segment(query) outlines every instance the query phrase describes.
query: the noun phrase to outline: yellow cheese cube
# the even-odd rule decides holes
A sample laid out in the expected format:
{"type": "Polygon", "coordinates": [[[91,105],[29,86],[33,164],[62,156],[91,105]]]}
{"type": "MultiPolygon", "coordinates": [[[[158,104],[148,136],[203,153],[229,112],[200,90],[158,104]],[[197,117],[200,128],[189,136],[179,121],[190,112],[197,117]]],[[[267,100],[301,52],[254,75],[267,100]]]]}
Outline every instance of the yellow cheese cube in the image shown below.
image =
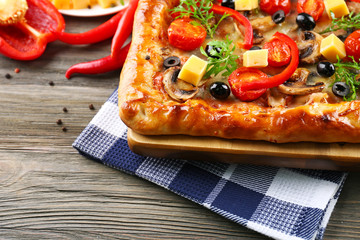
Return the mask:
{"type": "Polygon", "coordinates": [[[86,8],[91,5],[90,0],[72,0],[73,4],[73,8],[76,9],[81,9],[86,8]]]}
{"type": "Polygon", "coordinates": [[[320,52],[324,57],[330,61],[335,62],[337,61],[337,55],[341,59],[345,57],[346,55],[345,44],[334,34],[332,34],[322,40],[321,43],[320,48],[320,52]]]}
{"type": "Polygon", "coordinates": [[[268,66],[268,49],[262,49],[260,50],[252,50],[246,51],[243,55],[243,66],[246,67],[264,67],[268,66]]]}
{"type": "Polygon", "coordinates": [[[111,7],[112,4],[116,4],[116,0],[98,0],[98,4],[103,8],[107,8],[111,7]]]}
{"type": "Polygon", "coordinates": [[[71,9],[72,7],[72,3],[71,5],[70,1],[58,0],[52,0],[53,5],[58,9],[71,9]]]}
{"type": "Polygon", "coordinates": [[[178,77],[182,80],[192,84],[196,87],[200,81],[204,75],[205,75],[208,62],[194,55],[192,55],[186,62],[183,66],[180,72],[178,77]]]}
{"type": "Polygon", "coordinates": [[[235,0],[235,10],[239,11],[250,10],[258,8],[258,0],[235,0]]]}
{"type": "Polygon", "coordinates": [[[349,10],[344,0],[325,0],[324,2],[326,11],[330,19],[332,18],[330,11],[334,13],[336,18],[340,18],[341,17],[349,14],[349,10]]]}

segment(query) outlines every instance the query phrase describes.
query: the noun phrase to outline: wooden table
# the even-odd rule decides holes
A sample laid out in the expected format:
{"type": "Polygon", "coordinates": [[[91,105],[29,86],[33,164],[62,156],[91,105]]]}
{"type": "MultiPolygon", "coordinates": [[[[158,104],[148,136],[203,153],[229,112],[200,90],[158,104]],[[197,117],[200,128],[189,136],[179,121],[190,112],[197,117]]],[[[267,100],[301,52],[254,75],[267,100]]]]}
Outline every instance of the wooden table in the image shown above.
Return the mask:
{"type": "MultiPolygon", "coordinates": [[[[70,145],[93,117],[118,84],[119,71],[95,76],[77,76],[68,81],[64,76],[66,69],[75,63],[97,59],[109,54],[111,40],[90,46],[72,46],[57,42],[49,44],[45,53],[39,59],[29,62],[16,61],[0,56],[0,233],[1,239],[168,239],[230,239],[268,239],[261,235],[223,218],[198,205],[144,180],[123,173],[82,157],[70,145]],[[11,73],[12,79],[5,78],[5,73],[11,73]],[[14,68],[21,68],[21,73],[14,73],[14,68]],[[94,104],[95,110],[89,110],[89,104],[94,104]],[[57,119],[62,119],[63,125],[57,125],[57,119]],[[62,127],[67,127],[67,132],[62,131],[62,127]],[[64,106],[68,109],[67,113],[63,112],[64,106]],[[54,86],[48,85],[52,81],[54,86]]],[[[350,173],[327,229],[325,239],[360,239],[360,173],[350,173]]],[[[110,17],[103,17],[88,19],[66,17],[67,32],[81,32],[96,26],[110,17]]]]}

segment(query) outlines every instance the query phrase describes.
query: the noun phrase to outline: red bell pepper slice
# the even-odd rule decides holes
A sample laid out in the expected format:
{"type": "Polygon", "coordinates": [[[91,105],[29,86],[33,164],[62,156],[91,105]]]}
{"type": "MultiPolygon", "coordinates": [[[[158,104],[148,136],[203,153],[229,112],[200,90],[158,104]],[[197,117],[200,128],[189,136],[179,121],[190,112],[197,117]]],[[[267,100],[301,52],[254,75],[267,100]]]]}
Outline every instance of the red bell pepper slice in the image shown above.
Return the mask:
{"type": "Polygon", "coordinates": [[[280,74],[267,78],[260,78],[256,80],[243,82],[239,85],[242,91],[256,90],[275,87],[280,85],[289,79],[293,74],[297,68],[299,63],[299,51],[296,43],[288,36],[282,33],[278,32],[274,34],[273,38],[278,39],[287,43],[290,48],[291,52],[291,60],[289,64],[280,74]]]}
{"type": "Polygon", "coordinates": [[[53,31],[63,31],[65,26],[64,20],[62,16],[54,6],[47,0],[27,0],[28,5],[28,9],[25,15],[25,20],[12,25],[0,26],[0,53],[10,58],[18,60],[32,60],[38,58],[44,51],[48,42],[56,40],[56,37],[53,31]]]}
{"type": "Polygon", "coordinates": [[[235,10],[233,9],[218,5],[214,4],[211,10],[209,10],[215,13],[215,14],[219,14],[223,15],[224,14],[228,14],[234,19],[244,26],[245,30],[245,36],[244,43],[240,44],[240,48],[241,47],[245,49],[250,49],[253,45],[253,29],[251,24],[249,20],[244,16],[235,10]]]}

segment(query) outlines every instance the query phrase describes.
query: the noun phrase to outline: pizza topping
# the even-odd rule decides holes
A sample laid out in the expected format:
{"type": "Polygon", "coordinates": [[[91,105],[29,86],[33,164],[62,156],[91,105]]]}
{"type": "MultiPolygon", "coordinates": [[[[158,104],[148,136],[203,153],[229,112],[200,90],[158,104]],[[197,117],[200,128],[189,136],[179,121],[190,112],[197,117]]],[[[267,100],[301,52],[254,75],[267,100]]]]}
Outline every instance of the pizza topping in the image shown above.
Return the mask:
{"type": "Polygon", "coordinates": [[[319,33],[322,34],[330,32],[334,32],[338,30],[342,29],[346,31],[353,29],[359,29],[360,27],[360,14],[354,14],[354,12],[352,12],[347,16],[342,16],[341,18],[337,18],[333,17],[332,20],[332,22],[330,26],[324,30],[319,33]]]}
{"type": "MultiPolygon", "coordinates": [[[[215,20],[215,16],[213,11],[211,11],[214,5],[210,0],[180,0],[180,4],[176,7],[171,10],[171,14],[179,15],[174,19],[184,18],[188,18],[190,17],[197,20],[200,24],[205,27],[206,31],[212,39],[217,28],[221,21],[229,15],[224,13],[221,19],[215,24],[211,24],[215,20]]],[[[217,6],[220,7],[222,6],[217,6]]]]}
{"type": "Polygon", "coordinates": [[[252,10],[258,8],[259,4],[258,5],[258,0],[235,0],[235,10],[239,11],[252,10]]]}
{"type": "Polygon", "coordinates": [[[331,18],[334,16],[336,18],[337,18],[348,15],[349,14],[349,10],[346,4],[345,0],[324,0],[325,8],[327,13],[330,19],[331,18]]]}
{"type": "Polygon", "coordinates": [[[296,23],[298,24],[299,28],[306,31],[310,31],[314,29],[316,25],[316,23],[313,17],[310,15],[306,13],[300,13],[296,18],[296,23]]]}
{"type": "Polygon", "coordinates": [[[171,57],[166,58],[163,63],[163,66],[166,68],[174,67],[176,66],[180,66],[181,62],[180,58],[175,56],[171,56],[171,57]]]}
{"type": "Polygon", "coordinates": [[[284,42],[278,39],[273,39],[268,42],[264,44],[264,49],[266,49],[269,51],[268,58],[269,66],[278,67],[287,65],[290,61],[291,58],[290,53],[290,47],[284,42]]]}
{"type": "Polygon", "coordinates": [[[179,18],[171,23],[168,29],[168,35],[169,43],[174,46],[185,51],[191,51],[196,49],[200,47],[204,41],[206,37],[206,31],[203,26],[202,26],[197,22],[189,18],[179,18]]]}
{"type": "Polygon", "coordinates": [[[299,39],[297,43],[299,51],[300,51],[300,59],[301,63],[310,64],[314,64],[319,61],[322,56],[320,52],[320,46],[323,39],[324,38],[320,35],[314,32],[310,31],[305,31],[307,32],[302,32],[299,39]]]}
{"type": "Polygon", "coordinates": [[[172,67],[165,70],[163,78],[164,89],[172,99],[182,102],[194,97],[197,93],[199,89],[193,85],[182,80],[178,78],[180,71],[180,67],[172,67]]]}
{"type": "Polygon", "coordinates": [[[220,54],[221,50],[219,47],[215,48],[211,45],[206,45],[205,50],[206,53],[208,57],[219,59],[221,57],[214,55],[212,55],[212,52],[215,51],[220,54]]]}
{"type": "Polygon", "coordinates": [[[224,16],[231,16],[236,22],[241,24],[244,28],[245,33],[244,36],[244,42],[241,44],[238,43],[238,46],[245,49],[249,49],[252,47],[253,43],[253,29],[251,24],[247,18],[238,12],[236,10],[217,5],[213,5],[211,9],[210,8],[211,13],[219,14],[223,16],[220,20],[224,18],[224,16]]]}
{"type": "Polygon", "coordinates": [[[208,43],[209,46],[213,46],[209,56],[201,46],[200,51],[201,53],[208,58],[208,63],[205,76],[203,77],[206,79],[210,77],[214,77],[221,73],[222,76],[228,76],[237,68],[237,64],[236,60],[240,57],[233,54],[236,47],[232,45],[232,41],[227,38],[223,41],[214,40],[208,43]],[[220,52],[216,51],[220,49],[220,52]]]}
{"type": "Polygon", "coordinates": [[[320,50],[321,54],[327,59],[332,62],[334,62],[339,58],[341,59],[347,56],[346,55],[345,44],[334,34],[332,34],[325,38],[321,41],[320,50]]]}
{"type": "Polygon", "coordinates": [[[298,0],[297,5],[297,12],[300,13],[306,13],[312,16],[315,21],[317,21],[323,14],[325,7],[324,1],[322,0],[298,0]]]}
{"type": "Polygon", "coordinates": [[[350,93],[350,89],[349,85],[344,82],[335,82],[332,87],[332,90],[334,94],[335,95],[339,97],[345,98],[343,97],[345,97],[350,93]]]}
{"type": "Polygon", "coordinates": [[[335,67],[332,63],[328,62],[319,62],[317,66],[317,71],[319,75],[323,77],[328,77],[326,78],[333,76],[335,73],[335,67]]]}
{"type": "Polygon", "coordinates": [[[344,41],[347,56],[353,56],[356,61],[360,61],[360,30],[357,30],[352,33],[346,38],[345,43],[344,41]]]}
{"type": "Polygon", "coordinates": [[[323,82],[319,82],[314,85],[308,85],[307,82],[310,72],[308,69],[304,68],[298,68],[290,78],[289,80],[288,80],[284,83],[278,86],[279,91],[285,94],[292,95],[305,95],[310,94],[316,92],[321,92],[324,87],[325,86],[323,82]]]}
{"type": "Polygon", "coordinates": [[[265,79],[269,77],[263,72],[255,68],[242,67],[237,69],[229,76],[228,81],[230,85],[231,91],[235,97],[236,97],[242,101],[251,101],[255,100],[261,96],[266,92],[266,88],[262,89],[245,91],[242,89],[242,85],[247,82],[251,82],[261,78],[265,79]]]}
{"type": "Polygon", "coordinates": [[[285,12],[282,10],[280,10],[276,12],[272,15],[272,19],[275,24],[279,24],[285,21],[285,12]]]}
{"type": "Polygon", "coordinates": [[[233,9],[235,9],[235,0],[222,0],[221,5],[222,6],[227,7],[233,9]]]}
{"type": "Polygon", "coordinates": [[[229,86],[223,82],[213,82],[210,86],[210,93],[214,98],[222,100],[227,99],[231,92],[229,86]]]}
{"type": "Polygon", "coordinates": [[[290,11],[291,5],[291,1],[289,0],[260,0],[260,9],[266,13],[270,14],[271,15],[278,11],[279,10],[283,10],[287,15],[290,11]]]}
{"type": "Polygon", "coordinates": [[[268,66],[268,60],[269,50],[267,49],[262,49],[260,50],[252,50],[246,51],[243,55],[243,66],[246,67],[264,67],[268,66]]]}
{"type": "Polygon", "coordinates": [[[297,68],[299,63],[299,51],[297,46],[295,42],[288,36],[282,33],[277,32],[272,38],[276,38],[285,42],[289,45],[291,52],[291,60],[288,66],[279,74],[268,78],[262,77],[257,79],[253,81],[245,81],[240,83],[239,86],[243,91],[263,89],[264,88],[270,88],[278,86],[283,83],[290,78],[297,68]]]}
{"type": "Polygon", "coordinates": [[[337,63],[334,63],[335,69],[336,69],[335,74],[335,83],[338,82],[345,82],[350,88],[350,94],[344,96],[344,100],[351,101],[356,99],[356,91],[359,89],[360,85],[359,79],[360,65],[353,57],[349,58],[353,60],[351,61],[345,61],[343,62],[339,57],[337,63]]]}
{"type": "Polygon", "coordinates": [[[192,55],[186,62],[181,69],[181,70],[178,77],[182,80],[187,82],[197,87],[199,83],[202,79],[206,72],[207,66],[208,66],[208,62],[194,55],[192,55]]]}
{"type": "Polygon", "coordinates": [[[275,22],[273,21],[271,16],[268,16],[264,17],[260,17],[255,19],[251,21],[251,24],[254,30],[255,30],[262,33],[267,32],[273,29],[277,26],[275,22]]]}

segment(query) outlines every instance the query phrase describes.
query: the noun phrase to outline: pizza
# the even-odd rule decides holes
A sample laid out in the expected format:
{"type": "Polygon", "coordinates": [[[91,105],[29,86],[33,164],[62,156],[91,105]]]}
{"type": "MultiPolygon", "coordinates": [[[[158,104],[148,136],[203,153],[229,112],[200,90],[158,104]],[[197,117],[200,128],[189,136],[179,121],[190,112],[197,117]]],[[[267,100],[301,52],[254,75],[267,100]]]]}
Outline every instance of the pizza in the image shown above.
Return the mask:
{"type": "Polygon", "coordinates": [[[360,5],[357,1],[331,0],[301,0],[297,1],[283,0],[225,0],[221,1],[201,0],[140,0],[135,15],[131,47],[120,76],[119,95],[120,117],[127,126],[136,132],[145,135],[174,135],[209,136],[230,139],[263,140],[277,143],[310,141],[311,142],[360,142],[360,101],[358,101],[360,45],[360,5]]]}

